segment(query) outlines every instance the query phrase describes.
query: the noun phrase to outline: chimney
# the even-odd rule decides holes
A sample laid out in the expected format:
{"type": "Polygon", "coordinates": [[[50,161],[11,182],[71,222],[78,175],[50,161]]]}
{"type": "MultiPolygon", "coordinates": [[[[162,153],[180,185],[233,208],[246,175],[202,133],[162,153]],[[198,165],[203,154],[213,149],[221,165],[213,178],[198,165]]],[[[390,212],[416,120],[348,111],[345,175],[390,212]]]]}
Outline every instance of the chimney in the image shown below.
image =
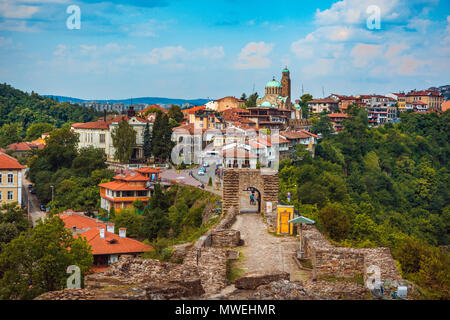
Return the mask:
{"type": "Polygon", "coordinates": [[[121,238],[125,238],[126,236],[126,228],[119,228],[119,237],[121,238]]]}
{"type": "Polygon", "coordinates": [[[105,230],[106,229],[102,228],[100,230],[100,238],[105,239],[105,230]]]}
{"type": "Polygon", "coordinates": [[[107,232],[112,233],[114,233],[114,224],[110,223],[108,224],[107,225],[107,232]]]}

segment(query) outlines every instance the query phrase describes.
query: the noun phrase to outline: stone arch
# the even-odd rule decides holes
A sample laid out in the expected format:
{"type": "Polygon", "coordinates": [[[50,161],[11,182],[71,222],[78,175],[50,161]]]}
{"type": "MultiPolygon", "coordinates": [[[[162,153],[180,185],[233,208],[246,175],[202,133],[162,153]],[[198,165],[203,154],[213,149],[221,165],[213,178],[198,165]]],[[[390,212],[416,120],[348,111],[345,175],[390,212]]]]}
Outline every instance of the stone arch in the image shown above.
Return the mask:
{"type": "Polygon", "coordinates": [[[267,218],[274,216],[278,202],[278,190],[279,184],[277,172],[269,171],[258,169],[225,169],[223,173],[223,192],[222,196],[223,200],[223,210],[225,214],[233,207],[236,207],[240,213],[240,195],[245,188],[252,187],[258,189],[261,195],[261,212],[265,214],[267,218]],[[266,202],[272,202],[272,213],[268,214],[266,211],[266,202]]]}

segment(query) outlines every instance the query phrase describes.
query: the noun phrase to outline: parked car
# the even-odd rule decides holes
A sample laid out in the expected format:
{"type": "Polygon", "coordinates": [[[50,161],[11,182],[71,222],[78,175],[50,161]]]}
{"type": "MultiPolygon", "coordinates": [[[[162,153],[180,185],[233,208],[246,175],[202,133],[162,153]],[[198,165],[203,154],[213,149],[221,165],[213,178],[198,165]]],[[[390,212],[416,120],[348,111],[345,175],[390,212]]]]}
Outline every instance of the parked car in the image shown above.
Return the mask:
{"type": "Polygon", "coordinates": [[[206,167],[204,168],[209,167],[209,163],[208,162],[204,162],[203,165],[203,167],[206,167]]]}
{"type": "Polygon", "coordinates": [[[46,211],[46,206],[42,204],[40,206],[40,210],[42,211],[46,211]]]}
{"type": "Polygon", "coordinates": [[[32,193],[30,194],[36,194],[36,192],[34,188],[31,188],[30,192],[32,193]]]}
{"type": "Polygon", "coordinates": [[[33,187],[33,185],[32,184],[28,184],[28,188],[30,191],[33,187]]]}
{"type": "Polygon", "coordinates": [[[203,170],[199,170],[198,173],[199,176],[201,176],[205,175],[205,171],[203,170]]]}

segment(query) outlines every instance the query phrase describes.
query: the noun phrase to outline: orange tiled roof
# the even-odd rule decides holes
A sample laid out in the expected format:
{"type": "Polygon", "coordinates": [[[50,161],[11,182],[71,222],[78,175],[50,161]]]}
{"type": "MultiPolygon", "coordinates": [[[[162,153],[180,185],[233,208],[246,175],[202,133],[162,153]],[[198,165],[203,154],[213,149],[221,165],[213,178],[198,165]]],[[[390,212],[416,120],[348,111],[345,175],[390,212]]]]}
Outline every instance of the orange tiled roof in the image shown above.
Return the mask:
{"type": "Polygon", "coordinates": [[[99,184],[99,187],[101,187],[112,190],[117,191],[143,191],[147,190],[145,187],[141,186],[131,186],[127,183],[126,182],[114,181],[113,181],[105,183],[99,184]]]}
{"type": "Polygon", "coordinates": [[[115,180],[134,181],[148,181],[148,178],[138,172],[132,172],[128,174],[118,175],[112,178],[115,180]]]}
{"type": "Polygon", "coordinates": [[[283,131],[285,132],[280,132],[280,135],[286,138],[287,139],[302,139],[309,138],[313,135],[310,133],[306,133],[306,131],[283,131]]]}
{"type": "Polygon", "coordinates": [[[93,255],[119,254],[136,253],[140,253],[147,252],[153,250],[151,246],[130,238],[122,238],[116,234],[105,231],[105,238],[102,239],[100,236],[100,230],[96,228],[93,228],[74,237],[81,237],[86,239],[91,246],[93,255]]]}
{"type": "Polygon", "coordinates": [[[448,101],[444,101],[446,102],[442,103],[442,111],[444,112],[450,109],[450,100],[448,101]]]}
{"type": "Polygon", "coordinates": [[[100,121],[91,122],[83,123],[74,123],[72,126],[72,128],[83,129],[101,129],[105,130],[109,129],[109,125],[111,124],[113,120],[104,121],[102,120],[100,121]]]}
{"type": "Polygon", "coordinates": [[[26,168],[20,164],[15,158],[8,155],[4,153],[0,152],[0,169],[4,169],[19,170],[26,168]]]}
{"type": "Polygon", "coordinates": [[[113,233],[107,232],[106,229],[107,224],[97,219],[88,217],[81,213],[67,211],[58,215],[64,222],[66,228],[73,230],[73,226],[82,231],[80,234],[73,236],[77,238],[81,237],[86,239],[91,246],[93,255],[114,254],[139,253],[145,252],[153,250],[151,246],[129,238],[123,238],[113,233]],[[100,236],[100,232],[99,228],[105,229],[105,237],[103,240],[100,236]]]}
{"type": "Polygon", "coordinates": [[[206,109],[206,106],[198,106],[191,108],[182,110],[182,113],[186,115],[187,114],[192,114],[198,111],[206,109]]]}
{"type": "Polygon", "coordinates": [[[140,173],[161,173],[161,169],[157,168],[143,167],[145,168],[140,168],[133,170],[140,173]]]}

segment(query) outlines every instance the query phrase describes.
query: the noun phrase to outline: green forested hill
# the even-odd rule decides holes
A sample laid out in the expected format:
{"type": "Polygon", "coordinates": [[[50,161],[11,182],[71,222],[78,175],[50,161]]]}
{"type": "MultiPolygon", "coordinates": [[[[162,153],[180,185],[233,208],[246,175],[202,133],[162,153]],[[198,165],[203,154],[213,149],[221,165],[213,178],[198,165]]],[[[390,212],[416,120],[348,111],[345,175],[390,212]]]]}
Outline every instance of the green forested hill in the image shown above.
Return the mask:
{"type": "Polygon", "coordinates": [[[338,245],[358,247],[371,247],[382,246],[391,248],[394,257],[399,263],[403,276],[426,288],[428,297],[449,298],[450,271],[449,254],[439,246],[450,245],[450,179],[448,161],[449,152],[450,112],[422,114],[406,113],[401,115],[401,121],[398,125],[387,124],[383,127],[368,128],[366,110],[353,108],[349,119],[345,121],[345,129],[337,134],[324,137],[317,146],[314,158],[305,150],[300,147],[296,150],[296,160],[282,160],[280,167],[280,198],[285,201],[287,192],[292,194],[292,201],[301,214],[317,220],[319,229],[338,245]]]}
{"type": "Polygon", "coordinates": [[[27,130],[32,124],[43,123],[47,123],[59,127],[68,122],[85,122],[94,120],[98,114],[91,109],[76,105],[72,105],[68,103],[59,103],[49,98],[43,97],[33,92],[29,94],[16,89],[6,84],[0,84],[0,147],[4,147],[12,142],[17,142],[26,137],[27,130]]]}

